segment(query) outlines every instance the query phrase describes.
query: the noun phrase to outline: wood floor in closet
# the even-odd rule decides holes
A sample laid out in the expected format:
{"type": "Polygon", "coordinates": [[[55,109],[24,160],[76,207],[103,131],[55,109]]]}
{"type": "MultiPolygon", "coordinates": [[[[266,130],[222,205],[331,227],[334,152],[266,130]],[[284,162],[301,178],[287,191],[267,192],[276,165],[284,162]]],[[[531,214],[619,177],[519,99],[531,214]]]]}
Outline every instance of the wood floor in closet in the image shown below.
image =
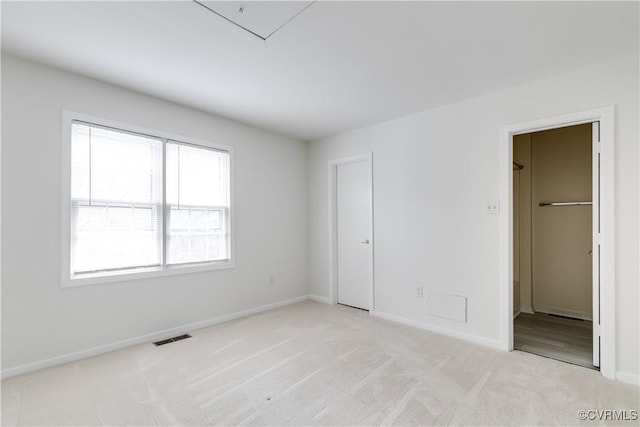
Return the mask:
{"type": "Polygon", "coordinates": [[[531,353],[578,365],[596,369],[592,364],[592,321],[567,318],[538,312],[534,314],[521,313],[514,319],[514,348],[531,353]]]}

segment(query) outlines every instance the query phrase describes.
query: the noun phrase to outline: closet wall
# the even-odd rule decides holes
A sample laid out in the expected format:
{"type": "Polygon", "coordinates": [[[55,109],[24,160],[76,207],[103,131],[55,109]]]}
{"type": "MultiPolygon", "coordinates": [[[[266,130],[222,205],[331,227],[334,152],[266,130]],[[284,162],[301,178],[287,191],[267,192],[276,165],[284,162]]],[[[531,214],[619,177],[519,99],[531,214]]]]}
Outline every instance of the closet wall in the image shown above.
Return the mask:
{"type": "Polygon", "coordinates": [[[592,124],[586,124],[523,135],[514,141],[514,159],[526,166],[520,173],[519,185],[520,277],[521,311],[528,311],[530,306],[536,311],[565,315],[578,318],[591,319],[592,293],[592,240],[591,225],[592,217],[591,206],[538,206],[543,202],[591,201],[591,162],[592,124]]]}
{"type": "Polygon", "coordinates": [[[513,160],[525,167],[518,172],[518,199],[514,199],[514,204],[519,208],[514,213],[514,227],[519,227],[514,232],[518,237],[518,245],[514,250],[514,265],[518,263],[519,305],[519,311],[527,313],[533,313],[532,290],[532,269],[531,216],[531,175],[532,171],[531,156],[531,134],[513,136],[513,160]]]}
{"type": "Polygon", "coordinates": [[[520,257],[519,253],[520,249],[520,231],[519,220],[520,216],[519,189],[519,178],[520,170],[514,163],[513,172],[513,198],[514,202],[513,207],[513,225],[514,229],[513,238],[513,252],[514,256],[513,271],[514,282],[513,283],[513,313],[515,317],[520,311],[520,257]]]}

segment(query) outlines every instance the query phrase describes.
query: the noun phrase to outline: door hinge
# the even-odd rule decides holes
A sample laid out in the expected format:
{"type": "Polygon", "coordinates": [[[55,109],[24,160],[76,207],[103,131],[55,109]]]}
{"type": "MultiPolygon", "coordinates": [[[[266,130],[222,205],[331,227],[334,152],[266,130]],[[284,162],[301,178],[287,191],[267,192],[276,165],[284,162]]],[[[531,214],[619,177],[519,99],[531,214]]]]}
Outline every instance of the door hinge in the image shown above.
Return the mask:
{"type": "Polygon", "coordinates": [[[596,233],[595,235],[594,233],[594,240],[595,244],[600,245],[601,243],[601,235],[600,233],[596,233]]]}
{"type": "Polygon", "coordinates": [[[601,153],[601,142],[596,142],[595,145],[595,149],[596,153],[601,153]]]}
{"type": "Polygon", "coordinates": [[[600,324],[594,324],[593,326],[595,335],[598,336],[600,336],[600,324]]]}

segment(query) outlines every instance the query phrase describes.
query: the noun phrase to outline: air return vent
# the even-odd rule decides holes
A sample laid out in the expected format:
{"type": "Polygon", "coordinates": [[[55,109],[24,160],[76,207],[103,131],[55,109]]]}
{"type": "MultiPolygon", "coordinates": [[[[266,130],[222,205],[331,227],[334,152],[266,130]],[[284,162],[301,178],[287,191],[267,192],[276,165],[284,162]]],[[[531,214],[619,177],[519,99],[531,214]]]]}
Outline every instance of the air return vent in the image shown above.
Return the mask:
{"type": "Polygon", "coordinates": [[[171,343],[172,342],[183,340],[189,338],[191,338],[191,335],[187,334],[183,334],[185,335],[182,335],[170,338],[156,342],[152,343],[156,346],[159,346],[171,343]]]}

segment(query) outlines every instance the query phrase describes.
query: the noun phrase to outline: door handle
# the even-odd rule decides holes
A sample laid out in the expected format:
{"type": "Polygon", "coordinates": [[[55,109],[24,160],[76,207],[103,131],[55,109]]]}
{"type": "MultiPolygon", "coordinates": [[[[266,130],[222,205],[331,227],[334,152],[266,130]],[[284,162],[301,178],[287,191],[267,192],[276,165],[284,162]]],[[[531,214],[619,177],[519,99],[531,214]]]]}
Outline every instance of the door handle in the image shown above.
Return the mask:
{"type": "Polygon", "coordinates": [[[361,244],[368,244],[370,243],[368,239],[367,239],[363,241],[361,241],[361,244]]]}

